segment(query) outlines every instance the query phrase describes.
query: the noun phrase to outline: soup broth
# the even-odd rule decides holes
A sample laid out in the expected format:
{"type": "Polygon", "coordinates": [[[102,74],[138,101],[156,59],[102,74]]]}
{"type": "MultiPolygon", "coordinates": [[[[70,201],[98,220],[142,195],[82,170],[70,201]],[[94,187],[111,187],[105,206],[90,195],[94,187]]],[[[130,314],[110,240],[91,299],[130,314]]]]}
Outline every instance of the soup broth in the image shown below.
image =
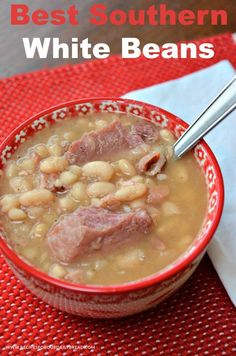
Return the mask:
{"type": "Polygon", "coordinates": [[[176,161],[171,158],[171,147],[176,138],[166,129],[161,129],[152,124],[133,116],[108,114],[91,114],[83,118],[68,118],[38,132],[21,145],[7,164],[1,175],[0,193],[1,220],[5,236],[20,257],[53,277],[79,283],[107,285],[126,283],[139,279],[160,271],[180,256],[192,243],[199,231],[205,215],[207,200],[206,186],[203,174],[192,153],[188,153],[180,160],[176,161]]]}

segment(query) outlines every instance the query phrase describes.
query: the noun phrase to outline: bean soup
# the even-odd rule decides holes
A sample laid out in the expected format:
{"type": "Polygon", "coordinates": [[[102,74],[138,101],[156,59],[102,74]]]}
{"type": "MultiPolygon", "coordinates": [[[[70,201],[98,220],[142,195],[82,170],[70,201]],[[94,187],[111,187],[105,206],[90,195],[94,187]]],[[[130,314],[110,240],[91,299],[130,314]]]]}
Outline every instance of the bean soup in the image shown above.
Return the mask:
{"type": "Polygon", "coordinates": [[[171,147],[176,139],[169,130],[160,128],[149,122],[132,116],[105,113],[89,115],[84,118],[68,118],[40,131],[21,145],[1,173],[0,196],[0,216],[4,235],[21,258],[53,277],[83,284],[109,285],[130,282],[158,272],[179,257],[192,243],[202,226],[207,204],[207,192],[204,177],[191,152],[178,161],[173,160],[171,147]]]}

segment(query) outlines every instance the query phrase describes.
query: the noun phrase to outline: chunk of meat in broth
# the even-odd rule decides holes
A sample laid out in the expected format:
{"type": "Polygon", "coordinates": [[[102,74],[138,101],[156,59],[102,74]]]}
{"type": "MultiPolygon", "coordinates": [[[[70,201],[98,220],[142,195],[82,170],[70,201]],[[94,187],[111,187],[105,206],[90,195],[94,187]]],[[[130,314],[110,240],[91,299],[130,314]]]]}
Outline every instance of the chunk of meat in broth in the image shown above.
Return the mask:
{"type": "Polygon", "coordinates": [[[128,148],[132,148],[145,143],[150,143],[156,141],[159,136],[158,130],[153,124],[149,123],[132,125],[130,129],[126,129],[118,118],[110,124],[99,130],[83,135],[81,139],[72,143],[69,148],[66,154],[66,157],[71,164],[79,164],[102,158],[109,154],[127,149],[128,148]]]}
{"type": "Polygon", "coordinates": [[[151,144],[157,141],[159,137],[159,131],[155,125],[147,121],[142,123],[132,125],[130,131],[127,135],[128,139],[129,144],[130,142],[130,147],[135,147],[144,143],[149,144],[151,144]]]}
{"type": "Polygon", "coordinates": [[[66,157],[70,163],[74,164],[75,163],[80,164],[95,160],[100,158],[109,153],[123,149],[126,149],[128,146],[126,138],[126,132],[119,119],[116,119],[110,124],[100,130],[90,132],[90,133],[83,135],[81,139],[72,143],[69,148],[66,154],[66,157]]]}
{"type": "Polygon", "coordinates": [[[113,285],[131,282],[160,271],[187,249],[201,228],[207,204],[207,197],[204,177],[192,153],[187,154],[179,162],[172,159],[172,148],[175,138],[168,129],[163,129],[151,122],[129,115],[106,113],[92,114],[85,117],[69,117],[54,123],[27,139],[6,164],[1,175],[0,215],[5,235],[19,256],[55,278],[81,283],[100,285],[113,285]]]}
{"type": "Polygon", "coordinates": [[[127,213],[114,213],[108,210],[97,207],[90,207],[88,208],[79,208],[74,212],[65,216],[57,223],[51,229],[48,234],[48,244],[53,256],[59,261],[67,263],[72,261],[75,257],[87,254],[95,250],[100,249],[111,250],[130,241],[146,235],[151,231],[152,225],[152,219],[145,209],[141,209],[135,212],[127,213]]]}
{"type": "Polygon", "coordinates": [[[165,155],[159,152],[155,152],[145,155],[143,158],[142,157],[138,163],[138,169],[140,173],[145,174],[149,176],[153,176],[161,172],[166,163],[166,160],[165,155]]]}

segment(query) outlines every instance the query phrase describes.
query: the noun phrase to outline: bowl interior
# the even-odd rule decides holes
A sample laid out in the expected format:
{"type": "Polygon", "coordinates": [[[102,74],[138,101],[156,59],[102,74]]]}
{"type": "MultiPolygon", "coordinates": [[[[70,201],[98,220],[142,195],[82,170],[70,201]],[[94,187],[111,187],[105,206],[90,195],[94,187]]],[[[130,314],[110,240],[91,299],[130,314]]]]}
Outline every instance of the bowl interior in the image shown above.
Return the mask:
{"type": "MultiPolygon", "coordinates": [[[[177,139],[185,131],[188,126],[187,124],[172,114],[160,108],[147,104],[135,101],[123,99],[106,99],[91,99],[74,101],[47,110],[31,118],[14,130],[0,146],[0,169],[2,169],[6,163],[21,144],[37,132],[68,117],[76,117],[80,116],[84,117],[90,114],[99,112],[122,113],[148,120],[163,128],[167,128],[174,133],[177,139]]],[[[208,205],[206,215],[201,229],[193,243],[179,258],[162,270],[151,276],[144,278],[150,284],[152,280],[162,280],[172,274],[177,272],[196,258],[205,248],[209,242],[219,222],[223,206],[223,202],[224,196],[222,175],[215,157],[206,143],[202,141],[195,147],[193,151],[195,158],[205,177],[208,194],[208,205]]],[[[10,246],[2,238],[0,241],[0,246],[9,259],[14,260],[19,259],[12,250],[10,246]]],[[[77,284],[63,281],[65,285],[83,288],[77,284]]],[[[52,282],[58,281],[51,277],[47,276],[52,282]]],[[[128,283],[125,285],[137,284],[138,281],[128,283]]],[[[30,266],[32,273],[37,270],[30,266]]],[[[41,277],[46,275],[41,272],[41,277]]],[[[115,290],[115,286],[112,286],[112,290],[115,290]]]]}

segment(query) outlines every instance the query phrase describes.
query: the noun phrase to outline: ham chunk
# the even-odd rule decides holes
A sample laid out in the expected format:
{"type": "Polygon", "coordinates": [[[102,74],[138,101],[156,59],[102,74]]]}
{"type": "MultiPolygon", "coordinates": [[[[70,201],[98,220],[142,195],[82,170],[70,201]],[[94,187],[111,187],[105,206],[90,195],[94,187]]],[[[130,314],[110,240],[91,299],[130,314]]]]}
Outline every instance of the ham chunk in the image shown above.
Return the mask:
{"type": "Polygon", "coordinates": [[[114,195],[115,194],[108,194],[107,196],[103,197],[100,201],[100,207],[115,211],[115,210],[119,209],[120,205],[121,205],[121,201],[118,200],[114,195]]]}
{"type": "MultiPolygon", "coordinates": [[[[159,138],[159,132],[157,128],[154,124],[151,123],[146,121],[146,122],[135,124],[132,126],[130,131],[129,136],[138,137],[139,139],[140,140],[138,144],[143,144],[143,143],[150,144],[156,142],[159,138]]],[[[135,145],[136,147],[137,145],[137,144],[135,145]]]]}
{"type": "Polygon", "coordinates": [[[126,132],[119,119],[116,119],[110,124],[100,130],[91,132],[82,136],[80,140],[74,142],[70,145],[68,150],[66,154],[66,157],[71,164],[80,164],[88,162],[94,160],[99,159],[107,154],[120,150],[128,148],[128,144],[126,138],[126,132]]]}
{"type": "Polygon", "coordinates": [[[141,209],[130,213],[114,213],[106,209],[98,207],[89,207],[87,208],[79,208],[74,212],[63,217],[59,222],[55,224],[49,232],[47,237],[48,244],[53,256],[59,261],[65,263],[69,263],[76,257],[85,255],[99,249],[106,250],[114,249],[127,242],[142,237],[150,232],[152,227],[152,219],[145,209],[141,209]]]}
{"type": "Polygon", "coordinates": [[[143,173],[149,176],[153,176],[161,172],[162,168],[164,167],[166,163],[166,159],[164,155],[159,152],[155,152],[145,155],[138,163],[138,168],[139,172],[143,174],[143,173]]]}
{"type": "Polygon", "coordinates": [[[115,119],[112,123],[101,129],[96,131],[93,131],[83,135],[81,139],[72,143],[66,153],[67,160],[72,164],[82,164],[94,160],[98,160],[113,152],[116,152],[131,148],[147,143],[153,142],[159,138],[159,130],[151,123],[138,124],[134,124],[129,131],[124,127],[119,119],[115,119]]]}

